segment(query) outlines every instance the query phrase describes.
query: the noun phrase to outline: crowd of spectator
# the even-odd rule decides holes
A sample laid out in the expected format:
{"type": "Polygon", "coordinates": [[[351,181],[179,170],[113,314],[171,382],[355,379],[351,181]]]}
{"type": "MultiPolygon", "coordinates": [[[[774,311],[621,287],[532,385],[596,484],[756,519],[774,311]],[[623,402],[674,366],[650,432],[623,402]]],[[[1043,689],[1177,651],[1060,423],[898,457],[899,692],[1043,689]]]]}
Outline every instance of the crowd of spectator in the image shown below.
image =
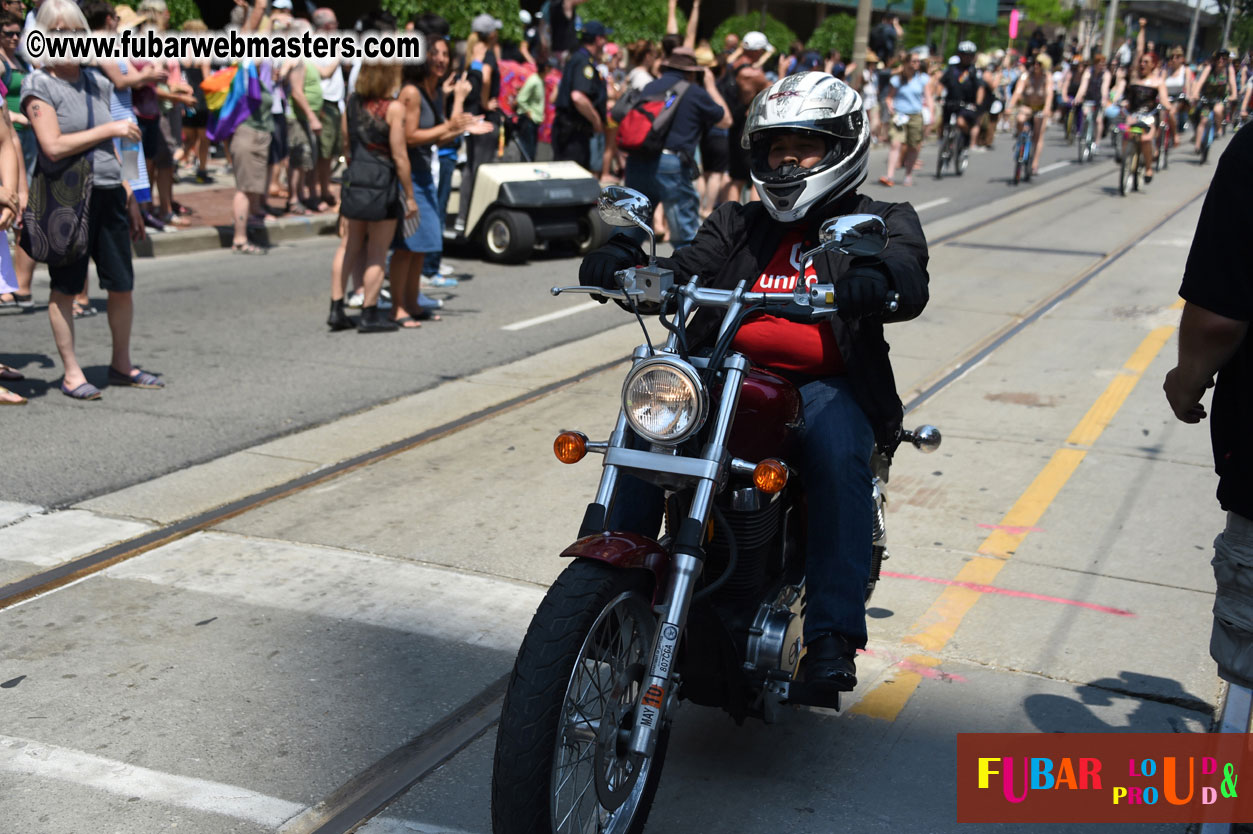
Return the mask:
{"type": "MultiPolygon", "coordinates": [[[[143,0],[136,9],[99,0],[42,0],[29,11],[21,0],[0,0],[0,79],[8,104],[3,153],[14,157],[11,176],[0,155],[0,225],[12,226],[28,207],[27,195],[65,160],[91,151],[95,188],[83,203],[86,231],[83,252],[51,269],[50,318],[64,369],[63,392],[79,400],[101,395],[83,376],[75,355],[74,320],[95,313],[86,296],[87,260],[95,260],[113,338],[110,381],[158,389],[162,380],[134,366],[128,352],[133,315],[130,241],[187,224],[188,209],[175,198],[178,182],[212,183],[210,146],[220,147],[234,180],[232,253],[247,256],[267,254],[256,233],[280,215],[338,211],[340,243],[331,265],[329,328],[369,333],[408,330],[437,319],[440,303],[421,291],[457,283],[442,255],[445,237],[464,234],[477,172],[485,161],[554,159],[577,162],[603,183],[621,182],[644,193],[655,203],[658,237],[683,246],[721,202],[757,200],[741,135],[749,104],[769,84],[790,74],[819,70],[845,80],[862,94],[873,141],[888,148],[883,185],[910,185],[926,137],[935,133],[953,78],[979,86],[970,138],[984,151],[1015,122],[1014,106],[1030,98],[1046,98],[1048,115],[1063,119],[1077,100],[1116,102],[1126,85],[1132,52],[1125,43],[1107,67],[1101,55],[1086,61],[1078,44],[1035,32],[1023,53],[1008,49],[942,57],[926,47],[903,50],[904,31],[897,16],[887,13],[872,29],[863,65],[793,44],[772,44],[762,31],[731,33],[718,43],[697,39],[702,0],[693,0],[685,31],[680,32],[673,0],[666,33],[622,44],[605,24],[579,16],[583,0],[552,0],[540,16],[521,12],[523,40],[501,40],[504,22],[484,13],[473,18],[467,40],[454,40],[447,20],[427,12],[403,22],[377,9],[350,23],[362,30],[415,29],[427,37],[429,61],[400,69],[329,59],[250,62],[230,71],[248,73],[258,91],[229,119],[217,119],[207,95],[225,71],[205,63],[166,60],[102,62],[88,68],[31,65],[20,49],[22,31],[36,23],[70,31],[167,30],[170,16],[163,0],[143,0]],[[630,115],[656,101],[672,112],[655,147],[619,131],[630,115]],[[448,211],[459,170],[459,210],[448,211]]],[[[297,33],[338,30],[342,24],[328,7],[300,16],[290,0],[236,0],[229,25],[242,31],[297,33]]],[[[31,309],[34,262],[26,244],[0,250],[0,305],[31,309]]],[[[1167,82],[1196,87],[1198,76],[1172,48],[1167,82]]],[[[1240,91],[1249,90],[1248,59],[1220,69],[1240,91]]],[[[182,30],[205,30],[204,22],[192,19],[182,30]]],[[[0,392],[0,403],[21,399],[0,392]]]]}

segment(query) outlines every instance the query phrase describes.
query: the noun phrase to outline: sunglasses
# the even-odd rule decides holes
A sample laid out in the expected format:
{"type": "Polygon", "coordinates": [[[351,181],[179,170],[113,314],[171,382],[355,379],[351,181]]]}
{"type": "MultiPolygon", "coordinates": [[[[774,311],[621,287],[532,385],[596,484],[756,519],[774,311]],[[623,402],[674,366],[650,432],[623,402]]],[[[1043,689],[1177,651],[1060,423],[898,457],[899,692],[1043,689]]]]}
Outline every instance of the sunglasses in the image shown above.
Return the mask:
{"type": "Polygon", "coordinates": [[[0,32],[4,37],[19,37],[22,31],[18,30],[15,30],[13,31],[6,31],[0,32]]]}

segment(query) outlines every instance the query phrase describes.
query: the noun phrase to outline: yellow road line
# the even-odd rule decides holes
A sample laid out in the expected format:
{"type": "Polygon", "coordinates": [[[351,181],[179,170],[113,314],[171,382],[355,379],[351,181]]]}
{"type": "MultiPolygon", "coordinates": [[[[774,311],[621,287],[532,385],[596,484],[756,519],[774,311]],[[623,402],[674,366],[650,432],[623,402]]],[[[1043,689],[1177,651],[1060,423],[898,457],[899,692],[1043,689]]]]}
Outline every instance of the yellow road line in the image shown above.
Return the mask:
{"type": "MultiPolygon", "coordinates": [[[[894,720],[921,682],[922,676],[919,672],[907,671],[876,687],[850,709],[849,713],[887,720],[894,720]]],[[[941,662],[938,658],[921,655],[914,655],[907,658],[908,662],[919,666],[936,667],[941,662]]]]}
{"type": "MultiPolygon", "coordinates": [[[[989,586],[1069,480],[1086,455],[1086,449],[1072,447],[1091,447],[1110,423],[1145,372],[1177,328],[1173,325],[1156,328],[1143,341],[1067,438],[1068,447],[1059,448],[1001,521],[999,528],[988,535],[977,550],[982,555],[967,562],[956,577],[958,581],[989,586]]],[[[954,635],[965,616],[984,593],[975,589],[954,585],[946,588],[929,608],[913,625],[902,641],[932,652],[939,652],[954,635]]],[[[922,676],[916,672],[905,672],[878,684],[849,712],[892,721],[897,717],[921,682],[922,676]]],[[[909,659],[920,665],[936,666],[941,662],[938,658],[919,655],[909,659]]],[[[1183,305],[1180,300],[1170,309],[1177,309],[1183,305]]]]}

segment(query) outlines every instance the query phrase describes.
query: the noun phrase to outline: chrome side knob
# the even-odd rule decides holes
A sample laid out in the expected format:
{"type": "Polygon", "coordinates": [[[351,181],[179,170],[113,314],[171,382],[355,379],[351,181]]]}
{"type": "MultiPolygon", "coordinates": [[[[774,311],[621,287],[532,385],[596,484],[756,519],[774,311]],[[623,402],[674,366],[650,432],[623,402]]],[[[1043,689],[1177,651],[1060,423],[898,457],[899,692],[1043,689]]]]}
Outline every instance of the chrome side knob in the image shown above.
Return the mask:
{"type": "Polygon", "coordinates": [[[923,425],[907,433],[907,439],[920,451],[926,453],[932,453],[940,447],[942,439],[941,432],[935,427],[931,425],[923,425]]]}

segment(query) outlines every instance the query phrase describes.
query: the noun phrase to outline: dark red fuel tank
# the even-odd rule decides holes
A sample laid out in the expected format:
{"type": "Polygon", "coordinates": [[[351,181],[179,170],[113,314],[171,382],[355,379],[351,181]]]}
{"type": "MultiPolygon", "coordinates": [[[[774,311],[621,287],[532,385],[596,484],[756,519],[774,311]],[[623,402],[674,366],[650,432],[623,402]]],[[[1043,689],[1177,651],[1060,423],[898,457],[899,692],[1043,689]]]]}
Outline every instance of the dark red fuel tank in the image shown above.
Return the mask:
{"type": "Polygon", "coordinates": [[[794,445],[803,426],[802,400],[796,387],[783,377],[759,368],[751,368],[745,378],[728,446],[732,455],[754,463],[769,457],[778,457],[786,461],[795,455],[794,445]]]}

